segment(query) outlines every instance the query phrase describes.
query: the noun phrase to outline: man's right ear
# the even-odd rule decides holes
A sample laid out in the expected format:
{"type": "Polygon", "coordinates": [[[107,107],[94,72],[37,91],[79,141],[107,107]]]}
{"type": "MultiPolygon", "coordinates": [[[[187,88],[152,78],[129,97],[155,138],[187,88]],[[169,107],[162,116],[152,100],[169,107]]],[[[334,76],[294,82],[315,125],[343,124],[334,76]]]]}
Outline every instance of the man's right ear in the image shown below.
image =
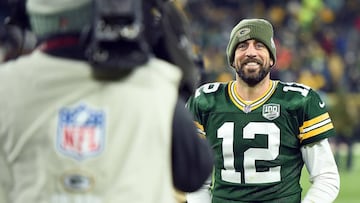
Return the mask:
{"type": "Polygon", "coordinates": [[[270,62],[270,67],[273,67],[274,65],[274,61],[271,57],[270,62]]]}

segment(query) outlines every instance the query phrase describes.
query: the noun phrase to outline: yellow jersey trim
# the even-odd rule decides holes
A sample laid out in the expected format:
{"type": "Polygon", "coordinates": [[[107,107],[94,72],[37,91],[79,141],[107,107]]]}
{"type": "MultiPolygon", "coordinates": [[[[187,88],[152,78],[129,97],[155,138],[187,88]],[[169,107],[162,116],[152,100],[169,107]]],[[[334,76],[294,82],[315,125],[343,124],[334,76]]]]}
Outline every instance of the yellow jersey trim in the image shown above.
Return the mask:
{"type": "Polygon", "coordinates": [[[235,106],[246,113],[250,112],[254,110],[262,105],[272,96],[275,91],[278,81],[275,81],[271,80],[270,82],[270,86],[266,92],[259,98],[255,100],[252,102],[247,102],[242,99],[241,98],[237,93],[236,88],[236,83],[235,81],[231,81],[228,86],[228,93],[230,97],[231,100],[235,106]]]}
{"type": "Polygon", "coordinates": [[[313,137],[317,135],[325,132],[334,128],[334,127],[331,121],[330,117],[328,113],[325,113],[312,119],[304,122],[302,126],[299,129],[300,133],[299,137],[300,141],[313,137]]]}
{"type": "Polygon", "coordinates": [[[204,138],[206,137],[206,133],[205,133],[203,125],[202,126],[199,122],[195,121],[194,122],[198,132],[199,137],[204,138]]]}

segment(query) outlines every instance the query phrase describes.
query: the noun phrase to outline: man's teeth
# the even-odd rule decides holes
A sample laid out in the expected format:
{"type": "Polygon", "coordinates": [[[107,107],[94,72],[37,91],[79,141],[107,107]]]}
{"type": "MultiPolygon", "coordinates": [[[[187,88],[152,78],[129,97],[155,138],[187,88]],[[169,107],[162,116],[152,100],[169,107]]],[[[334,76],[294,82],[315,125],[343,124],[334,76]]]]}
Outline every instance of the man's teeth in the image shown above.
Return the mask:
{"type": "Polygon", "coordinates": [[[246,64],[248,65],[259,65],[255,62],[250,62],[248,63],[246,64]]]}

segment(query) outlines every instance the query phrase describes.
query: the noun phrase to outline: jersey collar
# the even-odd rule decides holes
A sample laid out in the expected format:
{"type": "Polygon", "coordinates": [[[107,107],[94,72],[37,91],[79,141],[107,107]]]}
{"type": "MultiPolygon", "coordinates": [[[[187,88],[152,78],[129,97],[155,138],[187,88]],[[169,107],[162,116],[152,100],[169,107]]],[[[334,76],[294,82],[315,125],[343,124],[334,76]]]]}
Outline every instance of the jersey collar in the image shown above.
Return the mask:
{"type": "Polygon", "coordinates": [[[270,86],[266,92],[259,98],[251,102],[247,102],[242,99],[241,98],[237,93],[236,88],[236,83],[235,81],[231,81],[228,86],[228,93],[233,104],[241,110],[246,113],[248,113],[254,110],[259,107],[267,101],[272,95],[275,91],[278,81],[275,81],[271,80],[270,85],[270,86]]]}

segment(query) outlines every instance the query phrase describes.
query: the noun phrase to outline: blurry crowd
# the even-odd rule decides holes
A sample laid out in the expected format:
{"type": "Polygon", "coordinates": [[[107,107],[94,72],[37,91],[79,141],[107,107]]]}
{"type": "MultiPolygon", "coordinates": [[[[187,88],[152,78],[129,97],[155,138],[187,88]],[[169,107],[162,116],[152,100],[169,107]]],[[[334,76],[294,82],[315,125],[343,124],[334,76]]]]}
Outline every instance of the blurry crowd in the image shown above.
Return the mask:
{"type": "Polygon", "coordinates": [[[287,1],[279,0],[187,0],[184,9],[192,22],[192,31],[198,51],[203,55],[206,76],[203,82],[216,81],[222,82],[234,79],[234,73],[227,63],[225,52],[231,29],[243,18],[264,18],[272,22],[274,29],[275,41],[277,49],[277,63],[272,72],[273,79],[279,79],[286,82],[298,82],[309,86],[321,92],[328,104],[338,135],[335,141],[335,145],[345,143],[349,148],[349,156],[346,165],[350,170],[352,163],[352,146],[355,140],[360,140],[360,85],[360,0],[291,0],[287,1]]]}
{"type": "Polygon", "coordinates": [[[225,56],[225,50],[232,27],[242,19],[254,17],[265,18],[272,22],[274,26],[278,61],[274,70],[273,76],[284,81],[296,81],[307,84],[315,89],[327,92],[335,92],[339,87],[349,92],[360,92],[360,0],[293,0],[285,1],[275,0],[271,1],[263,0],[188,0],[185,8],[191,20],[195,40],[204,57],[206,71],[222,74],[223,71],[229,71],[225,56]]]}
{"type": "MultiPolygon", "coordinates": [[[[275,41],[277,48],[277,63],[272,74],[272,78],[287,81],[296,81],[310,86],[315,89],[328,93],[333,93],[339,91],[354,93],[360,92],[360,0],[291,0],[287,1],[279,0],[183,0],[176,0],[182,4],[192,26],[192,32],[198,52],[202,55],[206,72],[205,81],[224,81],[232,79],[234,75],[226,60],[225,51],[231,29],[236,24],[242,19],[254,17],[265,18],[273,23],[275,32],[275,41]]],[[[6,59],[12,57],[19,47],[27,51],[34,46],[34,39],[17,30],[13,30],[7,27],[0,26],[0,44],[3,60],[6,51],[6,59]]],[[[5,16],[11,15],[10,8],[0,0],[0,19],[3,23],[5,16]]]]}

